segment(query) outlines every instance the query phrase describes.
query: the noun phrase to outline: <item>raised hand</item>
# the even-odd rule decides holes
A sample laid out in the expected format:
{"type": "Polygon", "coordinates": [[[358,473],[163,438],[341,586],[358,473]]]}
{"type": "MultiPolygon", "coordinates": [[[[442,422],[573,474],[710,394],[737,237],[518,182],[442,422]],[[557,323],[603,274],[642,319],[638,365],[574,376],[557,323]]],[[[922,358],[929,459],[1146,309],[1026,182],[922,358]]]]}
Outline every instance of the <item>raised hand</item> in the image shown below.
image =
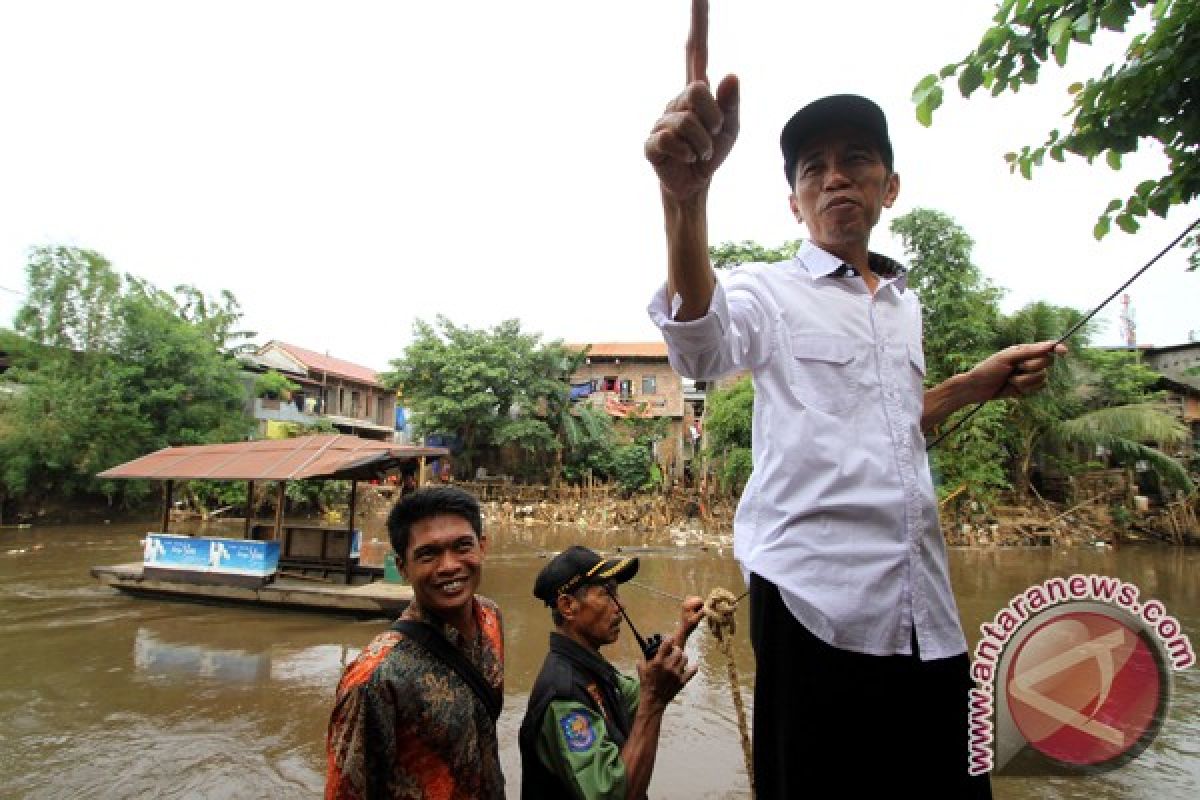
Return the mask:
{"type": "Polygon", "coordinates": [[[680,200],[687,199],[707,189],[715,172],[731,151],[739,129],[738,107],[739,85],[735,75],[728,75],[720,82],[714,96],[707,75],[708,0],[693,0],[689,33],[685,50],[687,84],[683,92],[670,101],[645,143],[645,155],[654,168],[664,192],[680,200]]]}

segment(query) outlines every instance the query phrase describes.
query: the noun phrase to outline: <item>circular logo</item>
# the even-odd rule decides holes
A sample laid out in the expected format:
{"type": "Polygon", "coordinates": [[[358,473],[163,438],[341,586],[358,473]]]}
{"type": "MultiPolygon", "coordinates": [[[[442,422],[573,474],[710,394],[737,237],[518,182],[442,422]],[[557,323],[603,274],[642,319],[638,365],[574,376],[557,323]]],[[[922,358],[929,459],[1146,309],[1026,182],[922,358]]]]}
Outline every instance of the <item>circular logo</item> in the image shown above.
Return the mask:
{"type": "Polygon", "coordinates": [[[1168,691],[1166,670],[1154,645],[1140,629],[1108,614],[1089,611],[1068,611],[1037,626],[1025,637],[1009,662],[1003,682],[1013,723],[1029,745],[1061,765],[1080,768],[1114,766],[1136,756],[1154,737],[1162,723],[1168,691]]]}

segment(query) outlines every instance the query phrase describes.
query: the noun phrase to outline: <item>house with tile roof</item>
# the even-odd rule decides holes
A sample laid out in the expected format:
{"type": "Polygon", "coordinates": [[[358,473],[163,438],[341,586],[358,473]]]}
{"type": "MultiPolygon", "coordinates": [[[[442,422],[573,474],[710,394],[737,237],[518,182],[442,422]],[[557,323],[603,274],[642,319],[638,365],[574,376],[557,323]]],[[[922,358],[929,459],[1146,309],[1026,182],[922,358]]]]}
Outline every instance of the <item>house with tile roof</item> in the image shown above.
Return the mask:
{"type": "Polygon", "coordinates": [[[259,424],[260,435],[268,436],[274,425],[289,423],[312,424],[320,420],[327,421],[340,431],[366,438],[393,441],[396,431],[396,395],[382,384],[376,371],[368,367],[278,340],[272,340],[259,348],[245,360],[252,380],[256,375],[271,370],[278,372],[300,387],[286,399],[254,397],[250,411],[259,424]]]}
{"type": "Polygon", "coordinates": [[[636,415],[663,417],[670,420],[667,439],[659,443],[658,461],[676,475],[681,475],[686,462],[691,460],[693,452],[693,437],[687,434],[698,426],[694,404],[684,400],[684,380],[668,363],[666,344],[662,341],[652,342],[604,342],[567,344],[566,347],[577,351],[587,349],[584,364],[571,376],[572,396],[582,402],[587,402],[618,418],[636,415]]]}

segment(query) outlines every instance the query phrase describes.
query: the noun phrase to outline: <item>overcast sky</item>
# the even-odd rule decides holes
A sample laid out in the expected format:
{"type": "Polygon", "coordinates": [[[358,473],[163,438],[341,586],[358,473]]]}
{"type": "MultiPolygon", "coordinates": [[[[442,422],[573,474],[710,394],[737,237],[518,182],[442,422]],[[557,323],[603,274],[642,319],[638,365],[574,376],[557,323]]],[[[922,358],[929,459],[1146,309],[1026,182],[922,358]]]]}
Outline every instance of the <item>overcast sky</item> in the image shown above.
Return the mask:
{"type": "MultiPolygon", "coordinates": [[[[642,155],[642,143],[665,103],[682,87],[689,0],[358,2],[39,2],[0,4],[0,325],[19,305],[29,247],[54,243],[96,249],[117,267],[168,288],[180,283],[236,293],[261,341],[276,338],[378,368],[403,351],[415,319],[442,315],[477,328],[516,316],[526,329],[571,341],[631,341],[657,338],[643,308],[665,273],[657,184],[642,155]]],[[[1046,69],[1040,85],[1002,99],[949,97],[928,130],[916,123],[909,97],[918,79],[965,54],[988,26],[996,3],[985,0],[842,0],[836,3],[712,0],[710,76],[736,72],[742,80],[742,133],[712,189],[710,233],[714,241],[752,239],[771,246],[804,234],[789,213],[777,142],[779,128],[798,106],[827,93],[850,91],[874,97],[889,115],[901,184],[899,201],[877,230],[873,248],[901,258],[903,249],[885,230],[892,218],[920,206],[952,214],[976,241],[975,260],[1007,294],[1006,311],[1037,298],[1085,309],[1100,301],[1197,216],[1198,203],[1147,223],[1136,237],[1117,232],[1097,244],[1090,229],[1108,200],[1162,169],[1163,157],[1149,148],[1118,172],[1081,162],[1049,165],[1030,182],[1009,173],[1003,153],[1042,141],[1070,106],[1065,87],[1119,57],[1125,37],[1104,33],[1093,48],[1075,47],[1068,70],[1046,69]]],[[[1140,343],[1178,344],[1200,329],[1200,275],[1185,272],[1185,254],[1176,250],[1131,288],[1140,343]]],[[[1118,342],[1116,303],[1104,313],[1099,343],[1118,342]]]]}

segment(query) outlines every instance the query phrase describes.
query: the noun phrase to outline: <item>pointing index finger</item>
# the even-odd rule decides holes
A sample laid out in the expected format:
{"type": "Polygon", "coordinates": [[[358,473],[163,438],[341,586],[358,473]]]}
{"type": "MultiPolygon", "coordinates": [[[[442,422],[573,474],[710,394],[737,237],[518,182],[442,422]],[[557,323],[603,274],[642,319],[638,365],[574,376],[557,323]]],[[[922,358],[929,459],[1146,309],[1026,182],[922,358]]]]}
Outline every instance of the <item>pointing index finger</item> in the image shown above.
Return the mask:
{"type": "Polygon", "coordinates": [[[685,50],[687,83],[690,84],[695,81],[701,81],[707,84],[708,26],[708,17],[709,5],[708,0],[693,0],[692,4],[690,28],[685,50]]]}

